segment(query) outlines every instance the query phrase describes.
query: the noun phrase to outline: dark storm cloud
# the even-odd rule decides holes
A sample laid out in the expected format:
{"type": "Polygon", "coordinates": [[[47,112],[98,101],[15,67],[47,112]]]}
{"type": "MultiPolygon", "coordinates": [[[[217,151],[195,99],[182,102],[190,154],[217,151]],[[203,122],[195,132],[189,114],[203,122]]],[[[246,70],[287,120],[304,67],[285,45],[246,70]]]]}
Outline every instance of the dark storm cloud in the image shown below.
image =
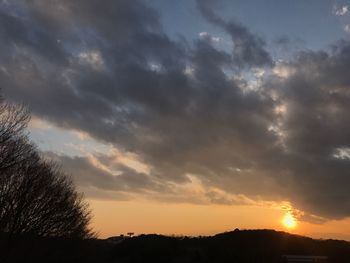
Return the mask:
{"type": "Polygon", "coordinates": [[[349,215],[349,208],[348,186],[350,182],[349,163],[347,159],[334,158],[335,149],[346,149],[350,144],[350,127],[349,123],[350,101],[349,85],[350,79],[347,72],[350,62],[350,43],[341,42],[337,45],[332,53],[321,52],[301,52],[296,60],[287,64],[293,69],[293,74],[282,80],[275,80],[265,84],[269,89],[273,89],[278,95],[280,102],[286,105],[286,112],[281,122],[281,129],[285,134],[284,142],[288,157],[283,165],[290,169],[297,184],[295,191],[296,195],[293,199],[308,211],[341,218],[349,215]]]}
{"type": "MultiPolygon", "coordinates": [[[[0,80],[4,91],[10,99],[26,103],[37,117],[48,120],[61,127],[83,131],[98,140],[110,143],[122,151],[133,153],[149,166],[150,172],[146,174],[119,164],[115,169],[116,174],[97,166],[88,158],[59,156],[64,166],[73,173],[76,182],[88,192],[101,196],[122,193],[158,194],[157,199],[200,202],[193,196],[182,194],[179,190],[172,192],[172,186],[190,184],[194,175],[206,189],[204,194],[209,202],[227,204],[236,202],[221,193],[247,196],[251,198],[281,201],[288,200],[308,213],[331,218],[342,218],[350,215],[349,173],[350,161],[332,156],[338,151],[350,147],[349,122],[349,78],[350,46],[346,41],[335,44],[332,53],[304,51],[294,61],[274,64],[263,40],[238,23],[223,21],[210,7],[207,1],[198,1],[198,7],[210,22],[224,29],[232,38],[234,45],[233,54],[216,48],[209,38],[199,38],[192,43],[169,38],[159,22],[159,14],[141,1],[78,1],[58,0],[38,1],[20,1],[10,4],[0,4],[0,64],[0,80]],[[250,78],[243,79],[244,72],[264,66],[267,74],[254,89],[248,89],[250,78]]],[[[95,156],[101,162],[105,162],[101,156],[95,156]]]]}
{"type": "Polygon", "coordinates": [[[64,63],[66,58],[63,50],[52,32],[42,30],[37,23],[24,15],[16,14],[8,10],[0,9],[0,35],[2,40],[1,43],[1,58],[6,59],[8,55],[16,49],[23,49],[23,51],[29,52],[35,55],[40,55],[45,56],[46,59],[55,60],[56,63],[64,63]]]}
{"type": "Polygon", "coordinates": [[[197,5],[199,10],[207,20],[211,23],[220,27],[226,31],[231,37],[234,45],[233,54],[236,63],[240,65],[251,67],[251,66],[255,66],[259,67],[264,66],[271,66],[273,63],[272,59],[269,53],[265,50],[266,45],[265,41],[260,37],[252,33],[245,27],[238,22],[232,21],[227,22],[217,14],[215,12],[213,8],[217,1],[203,0],[196,0],[197,5]]]}

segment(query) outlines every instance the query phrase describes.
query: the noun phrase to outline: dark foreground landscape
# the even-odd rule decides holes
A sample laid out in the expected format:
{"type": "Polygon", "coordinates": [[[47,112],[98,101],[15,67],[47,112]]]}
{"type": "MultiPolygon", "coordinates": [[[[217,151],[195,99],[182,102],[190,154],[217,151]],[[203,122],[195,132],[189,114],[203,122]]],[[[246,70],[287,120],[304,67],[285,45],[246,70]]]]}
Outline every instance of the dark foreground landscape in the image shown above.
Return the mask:
{"type": "MultiPolygon", "coordinates": [[[[132,262],[270,262],[286,262],[282,255],[307,255],[328,256],[328,262],[350,262],[350,242],[335,240],[318,240],[296,235],[270,230],[235,230],[235,231],[223,233],[208,237],[173,237],[158,235],[142,235],[130,238],[113,238],[102,240],[98,239],[84,240],[63,239],[45,238],[38,239],[28,236],[24,236],[14,239],[9,246],[7,237],[2,236],[1,247],[5,249],[2,255],[8,262],[132,262]]],[[[5,262],[4,258],[0,262],[5,262]]]]}

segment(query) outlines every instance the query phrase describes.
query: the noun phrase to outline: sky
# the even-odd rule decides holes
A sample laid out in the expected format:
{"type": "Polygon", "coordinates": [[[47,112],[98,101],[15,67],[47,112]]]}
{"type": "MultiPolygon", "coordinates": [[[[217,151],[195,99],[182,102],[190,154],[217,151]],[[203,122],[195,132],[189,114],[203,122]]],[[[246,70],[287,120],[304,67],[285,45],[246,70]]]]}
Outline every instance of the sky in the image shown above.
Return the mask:
{"type": "Polygon", "coordinates": [[[45,157],[56,160],[73,179],[90,204],[93,216],[92,226],[101,238],[130,232],[187,235],[209,235],[238,228],[270,228],[320,238],[337,238],[350,240],[350,74],[350,1],[312,0],[264,0],[260,1],[198,0],[104,0],[16,0],[12,1],[2,0],[0,4],[0,80],[2,93],[9,102],[26,104],[32,114],[29,130],[30,137],[45,157]]]}

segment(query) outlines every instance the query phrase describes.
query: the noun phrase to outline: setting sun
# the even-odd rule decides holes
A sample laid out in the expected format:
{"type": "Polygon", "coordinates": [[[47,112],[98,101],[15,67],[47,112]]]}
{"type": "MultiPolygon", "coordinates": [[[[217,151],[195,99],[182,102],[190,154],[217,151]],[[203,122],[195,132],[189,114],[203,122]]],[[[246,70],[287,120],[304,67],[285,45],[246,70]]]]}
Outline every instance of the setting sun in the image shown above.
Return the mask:
{"type": "Polygon", "coordinates": [[[287,212],[284,217],[282,221],[283,224],[286,228],[291,229],[295,228],[297,224],[295,217],[289,212],[287,212]]]}

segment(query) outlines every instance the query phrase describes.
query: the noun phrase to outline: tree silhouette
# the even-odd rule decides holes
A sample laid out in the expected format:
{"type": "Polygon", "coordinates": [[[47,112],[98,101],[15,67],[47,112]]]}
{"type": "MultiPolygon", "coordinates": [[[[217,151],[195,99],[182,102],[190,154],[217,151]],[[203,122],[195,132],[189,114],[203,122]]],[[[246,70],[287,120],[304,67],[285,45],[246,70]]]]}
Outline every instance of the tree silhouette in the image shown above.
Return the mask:
{"type": "Polygon", "coordinates": [[[25,107],[7,103],[0,101],[0,173],[14,166],[22,161],[26,159],[30,159],[34,152],[33,147],[28,141],[25,129],[30,119],[30,115],[28,111],[25,107]]]}
{"type": "Polygon", "coordinates": [[[16,169],[12,169],[2,175],[0,183],[1,194],[0,209],[0,223],[1,231],[14,235],[26,233],[41,236],[68,237],[74,237],[83,238],[90,237],[91,233],[88,227],[90,216],[87,207],[82,198],[75,190],[71,180],[61,171],[57,165],[51,162],[41,160],[38,156],[35,159],[27,160],[18,165],[16,169]]]}
{"type": "Polygon", "coordinates": [[[30,234],[45,237],[65,237],[88,238],[94,236],[89,228],[90,214],[87,205],[80,194],[76,192],[74,185],[67,175],[63,172],[57,164],[51,161],[44,160],[38,153],[34,146],[29,142],[25,131],[30,117],[28,112],[25,107],[8,104],[2,102],[0,105],[0,231],[8,234],[14,236],[21,234],[30,234]]]}

